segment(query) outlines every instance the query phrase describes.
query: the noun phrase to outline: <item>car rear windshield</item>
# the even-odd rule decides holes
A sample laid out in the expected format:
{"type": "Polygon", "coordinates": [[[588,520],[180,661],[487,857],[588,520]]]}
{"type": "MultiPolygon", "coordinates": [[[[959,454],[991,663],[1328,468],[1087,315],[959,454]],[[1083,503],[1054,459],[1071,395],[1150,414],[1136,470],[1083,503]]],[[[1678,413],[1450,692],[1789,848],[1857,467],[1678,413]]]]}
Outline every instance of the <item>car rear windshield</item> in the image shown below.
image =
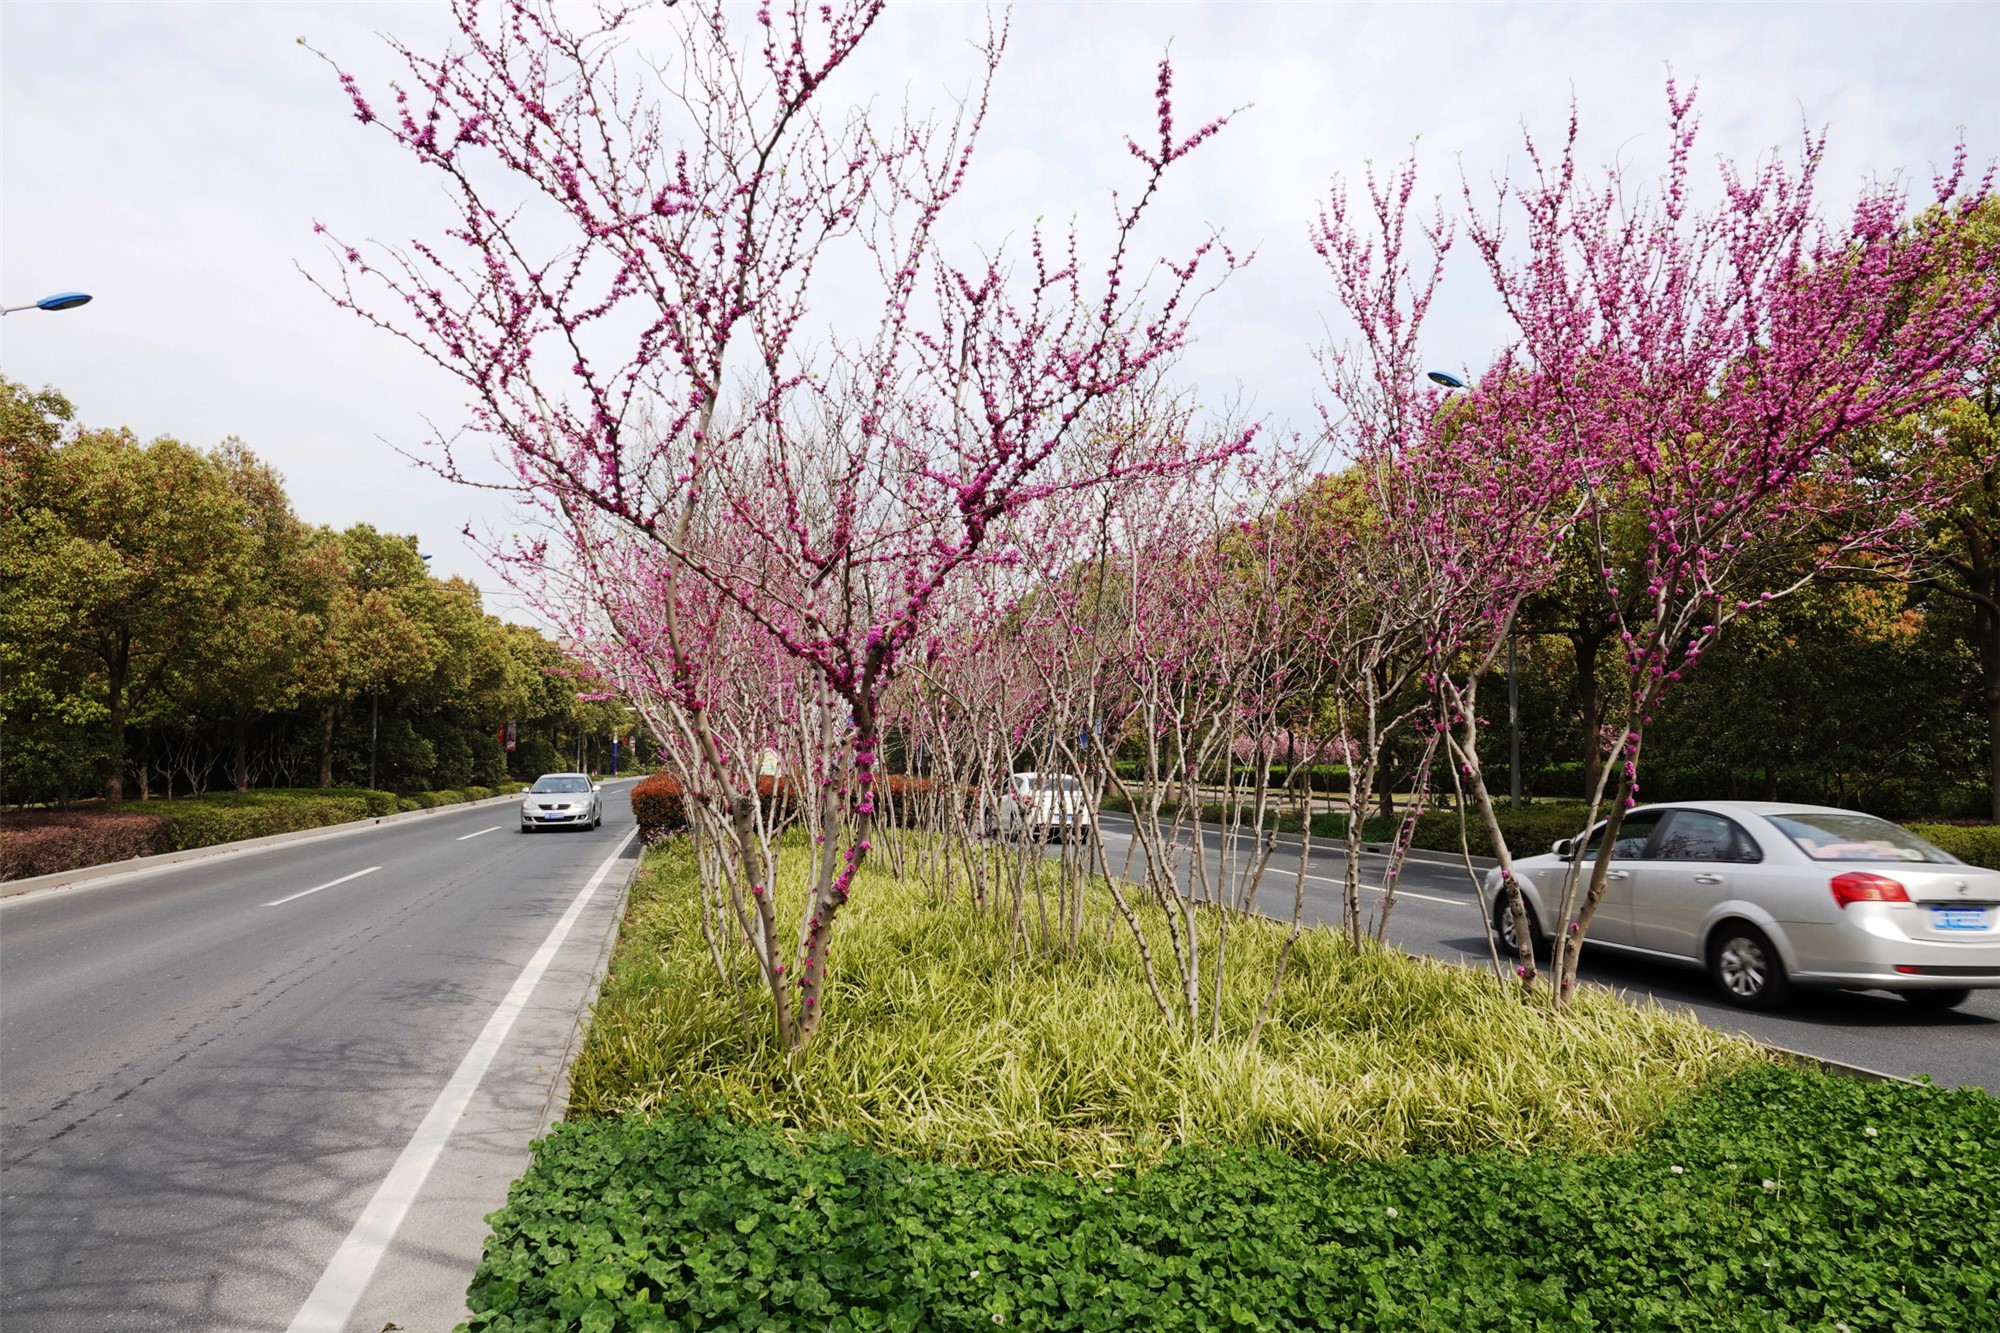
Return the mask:
{"type": "Polygon", "coordinates": [[[1815,860],[1916,863],[1956,863],[1958,859],[1895,824],[1870,816],[1848,813],[1798,812],[1766,816],[1770,822],[1787,835],[1802,851],[1815,860]]]}
{"type": "Polygon", "coordinates": [[[538,779],[531,790],[535,793],[543,794],[554,793],[578,793],[590,790],[589,780],[579,776],[544,776],[538,779]]]}

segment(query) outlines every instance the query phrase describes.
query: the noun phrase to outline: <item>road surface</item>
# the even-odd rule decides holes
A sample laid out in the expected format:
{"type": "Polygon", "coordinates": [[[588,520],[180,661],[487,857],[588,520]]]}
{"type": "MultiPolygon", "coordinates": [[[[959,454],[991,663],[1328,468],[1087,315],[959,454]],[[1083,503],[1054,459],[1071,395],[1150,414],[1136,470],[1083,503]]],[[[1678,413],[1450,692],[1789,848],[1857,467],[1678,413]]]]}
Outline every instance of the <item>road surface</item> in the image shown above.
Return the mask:
{"type": "MultiPolygon", "coordinates": [[[[499,803],[0,904],[0,1325],[10,1330],[284,1330],[292,1323],[372,1197],[568,909],[601,869],[592,892],[465,1108],[441,1122],[455,1132],[371,1281],[344,1295],[354,1312],[321,1327],[433,1329],[451,1326],[490,1211],[526,1163],[526,1143],[559,1107],[556,1077],[614,922],[633,844],[625,784],[607,786],[603,829],[519,834],[514,806],[499,803]]],[[[333,1285],[369,1278],[348,1262],[333,1285]]]]}

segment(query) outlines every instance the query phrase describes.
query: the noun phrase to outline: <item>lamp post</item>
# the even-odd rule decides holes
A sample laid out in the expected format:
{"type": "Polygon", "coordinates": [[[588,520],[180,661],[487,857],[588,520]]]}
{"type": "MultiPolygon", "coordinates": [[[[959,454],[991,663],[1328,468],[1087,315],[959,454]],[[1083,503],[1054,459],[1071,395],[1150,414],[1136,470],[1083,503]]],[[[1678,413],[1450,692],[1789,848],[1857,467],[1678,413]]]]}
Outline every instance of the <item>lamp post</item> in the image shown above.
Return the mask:
{"type": "MultiPolygon", "coordinates": [[[[1514,619],[1510,618],[1509,628],[1507,677],[1508,683],[1509,751],[1509,805],[1514,808],[1521,805],[1521,776],[1517,646],[1518,630],[1514,619]]],[[[1464,390],[1468,383],[1453,373],[1440,370],[1430,370],[1425,377],[1448,391],[1464,390]]]]}
{"type": "Polygon", "coordinates": [[[48,296],[30,304],[0,308],[0,315],[38,309],[51,312],[72,309],[88,303],[93,299],[89,294],[80,292],[63,292],[48,296]]]}

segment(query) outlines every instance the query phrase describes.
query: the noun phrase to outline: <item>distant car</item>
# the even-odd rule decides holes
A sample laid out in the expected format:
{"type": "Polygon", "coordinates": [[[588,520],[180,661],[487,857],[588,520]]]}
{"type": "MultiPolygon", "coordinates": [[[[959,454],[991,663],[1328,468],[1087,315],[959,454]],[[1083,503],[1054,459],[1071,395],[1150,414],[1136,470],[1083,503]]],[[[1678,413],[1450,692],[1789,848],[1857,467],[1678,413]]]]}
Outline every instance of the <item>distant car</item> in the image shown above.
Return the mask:
{"type": "MultiPolygon", "coordinates": [[[[1625,815],[1613,853],[1606,894],[1592,922],[1588,943],[1632,955],[1707,969],[1726,1000],[1748,1008],[1775,1009],[1798,987],[1887,989],[1924,1008],[1945,1009],[1965,1002],[1973,989],[2000,987],[2000,872],[1969,865],[1898,826],[1868,815],[1834,808],[1767,802],[1699,802],[1640,807],[1625,815]]],[[[1554,931],[1570,857],[1580,855],[1585,884],[1605,827],[1600,823],[1588,837],[1557,842],[1552,852],[1516,862],[1538,950],[1554,931]]],[[[1505,952],[1516,952],[1515,926],[1495,869],[1485,879],[1490,920],[1505,952]]]]}
{"type": "Polygon", "coordinates": [[[1028,772],[1011,774],[1003,787],[988,801],[985,822],[987,836],[1019,837],[1024,831],[1036,837],[1062,836],[1087,839],[1094,834],[1094,815],[1081,780],[1068,775],[1028,772]]]}
{"type": "Polygon", "coordinates": [[[542,775],[523,795],[520,811],[520,831],[528,834],[540,827],[600,827],[602,819],[599,789],[585,773],[557,773],[542,775]]]}

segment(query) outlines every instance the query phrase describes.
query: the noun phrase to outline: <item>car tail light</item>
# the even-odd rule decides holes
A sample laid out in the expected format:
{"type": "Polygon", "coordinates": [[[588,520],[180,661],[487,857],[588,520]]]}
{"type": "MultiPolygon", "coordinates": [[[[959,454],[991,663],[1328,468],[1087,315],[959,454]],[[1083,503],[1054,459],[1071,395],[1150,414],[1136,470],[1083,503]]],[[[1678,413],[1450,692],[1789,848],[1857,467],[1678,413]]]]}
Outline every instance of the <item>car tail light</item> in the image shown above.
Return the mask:
{"type": "Polygon", "coordinates": [[[1842,908],[1856,902],[1893,902],[1908,903],[1910,899],[1903,885],[1894,879],[1871,872],[1857,871],[1840,874],[1832,879],[1831,888],[1836,904],[1842,908]]]}

